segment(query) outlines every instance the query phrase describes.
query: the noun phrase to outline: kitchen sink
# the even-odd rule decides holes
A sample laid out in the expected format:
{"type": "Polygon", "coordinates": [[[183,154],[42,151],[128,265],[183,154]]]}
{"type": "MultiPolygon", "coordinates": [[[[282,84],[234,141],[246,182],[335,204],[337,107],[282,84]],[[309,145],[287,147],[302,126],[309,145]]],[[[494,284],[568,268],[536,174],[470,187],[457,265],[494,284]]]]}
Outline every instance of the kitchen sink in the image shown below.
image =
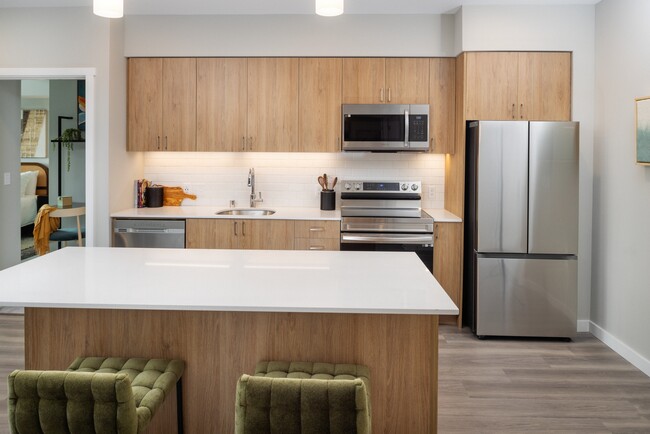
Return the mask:
{"type": "Polygon", "coordinates": [[[263,216],[272,215],[277,211],[273,210],[265,209],[248,208],[246,209],[231,209],[219,211],[214,214],[219,215],[227,215],[248,216],[263,216]]]}

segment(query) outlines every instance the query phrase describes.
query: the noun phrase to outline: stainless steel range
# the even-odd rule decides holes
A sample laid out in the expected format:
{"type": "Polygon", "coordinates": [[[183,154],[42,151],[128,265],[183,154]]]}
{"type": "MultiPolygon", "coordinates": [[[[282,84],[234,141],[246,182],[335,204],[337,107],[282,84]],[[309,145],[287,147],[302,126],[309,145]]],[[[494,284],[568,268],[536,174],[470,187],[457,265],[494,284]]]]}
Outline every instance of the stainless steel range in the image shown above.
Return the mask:
{"type": "Polygon", "coordinates": [[[341,250],[376,251],[396,251],[415,252],[430,271],[433,269],[433,218],[421,209],[421,193],[422,187],[420,181],[343,181],[341,195],[341,250]]]}

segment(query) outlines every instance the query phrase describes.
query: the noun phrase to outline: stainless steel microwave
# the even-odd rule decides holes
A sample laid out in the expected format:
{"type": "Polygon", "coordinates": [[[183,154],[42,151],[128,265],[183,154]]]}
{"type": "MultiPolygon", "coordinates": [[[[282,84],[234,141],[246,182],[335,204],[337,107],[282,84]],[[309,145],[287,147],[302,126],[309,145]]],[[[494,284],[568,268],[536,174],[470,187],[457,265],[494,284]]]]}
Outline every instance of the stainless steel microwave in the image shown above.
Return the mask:
{"type": "Polygon", "coordinates": [[[387,104],[344,104],[342,108],[342,151],[351,151],[392,152],[413,151],[421,152],[429,150],[429,105],[387,104]]]}

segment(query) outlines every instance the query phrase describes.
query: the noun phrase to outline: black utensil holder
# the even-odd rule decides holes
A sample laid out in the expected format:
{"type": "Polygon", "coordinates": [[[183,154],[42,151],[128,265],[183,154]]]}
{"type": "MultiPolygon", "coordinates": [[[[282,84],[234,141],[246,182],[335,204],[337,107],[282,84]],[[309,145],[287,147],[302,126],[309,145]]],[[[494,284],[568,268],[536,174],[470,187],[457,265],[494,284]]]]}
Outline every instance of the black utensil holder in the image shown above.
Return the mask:
{"type": "Polygon", "coordinates": [[[148,187],[145,191],[145,207],[163,207],[163,187],[148,187]]]}
{"type": "Polygon", "coordinates": [[[332,189],[327,191],[321,191],[320,202],[320,210],[335,210],[336,206],[336,193],[332,189]]]}

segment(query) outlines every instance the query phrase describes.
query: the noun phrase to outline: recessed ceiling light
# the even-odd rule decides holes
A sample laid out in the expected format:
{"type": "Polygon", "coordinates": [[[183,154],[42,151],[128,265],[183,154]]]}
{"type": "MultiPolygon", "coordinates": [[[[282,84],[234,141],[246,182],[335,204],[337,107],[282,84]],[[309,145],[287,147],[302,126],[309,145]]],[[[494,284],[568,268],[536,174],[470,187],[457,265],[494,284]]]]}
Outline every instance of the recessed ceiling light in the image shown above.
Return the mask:
{"type": "Polygon", "coordinates": [[[93,0],[93,13],[99,16],[109,18],[123,18],[123,0],[93,0]]]}
{"type": "Polygon", "coordinates": [[[337,16],[343,14],[344,10],[344,0],[315,0],[315,4],[316,14],[323,16],[337,16]]]}

